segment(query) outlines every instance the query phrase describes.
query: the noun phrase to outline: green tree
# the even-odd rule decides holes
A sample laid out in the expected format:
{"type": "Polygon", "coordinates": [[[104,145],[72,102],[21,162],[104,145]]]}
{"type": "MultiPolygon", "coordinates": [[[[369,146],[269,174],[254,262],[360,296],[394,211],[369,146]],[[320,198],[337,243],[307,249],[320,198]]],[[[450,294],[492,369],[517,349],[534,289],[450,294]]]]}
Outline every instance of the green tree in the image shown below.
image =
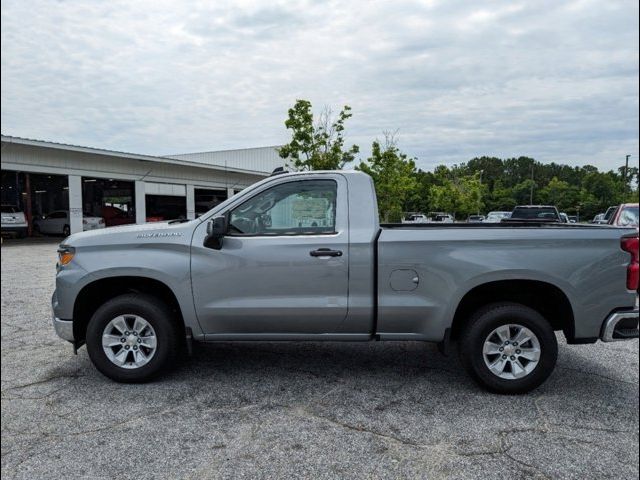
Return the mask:
{"type": "Polygon", "coordinates": [[[348,105],[344,106],[335,119],[327,106],[319,116],[318,120],[315,124],[311,103],[307,100],[297,100],[294,106],[289,109],[285,126],[292,131],[292,138],[290,142],[279,149],[280,157],[290,161],[290,165],[298,170],[333,170],[343,168],[347,163],[352,162],[359,151],[359,147],[355,144],[345,150],[344,123],[352,116],[351,109],[348,105]]]}
{"type": "Polygon", "coordinates": [[[398,222],[402,218],[402,213],[415,191],[417,186],[415,161],[399,150],[393,136],[385,133],[385,142],[383,147],[377,139],[372,145],[372,153],[366,162],[361,162],[357,169],[366,173],[372,177],[375,186],[378,203],[379,214],[382,221],[389,222],[398,222]]]}
{"type": "Polygon", "coordinates": [[[504,186],[501,179],[499,179],[494,182],[493,190],[487,194],[487,198],[486,202],[488,211],[511,211],[516,205],[516,201],[514,197],[512,189],[504,186]]]}
{"type": "Polygon", "coordinates": [[[461,218],[465,218],[469,215],[476,214],[484,209],[484,205],[483,196],[484,188],[479,179],[479,174],[467,175],[452,179],[443,179],[439,185],[434,185],[431,190],[431,207],[436,210],[445,212],[461,218]]]}
{"type": "Polygon", "coordinates": [[[462,202],[460,191],[451,180],[446,179],[439,185],[434,185],[431,190],[431,208],[435,211],[441,211],[455,215],[462,202]]]}
{"type": "Polygon", "coordinates": [[[459,184],[459,188],[461,191],[461,203],[459,213],[466,217],[466,216],[474,214],[479,214],[484,208],[483,194],[485,189],[481,182],[478,174],[468,175],[460,179],[459,184]]]}

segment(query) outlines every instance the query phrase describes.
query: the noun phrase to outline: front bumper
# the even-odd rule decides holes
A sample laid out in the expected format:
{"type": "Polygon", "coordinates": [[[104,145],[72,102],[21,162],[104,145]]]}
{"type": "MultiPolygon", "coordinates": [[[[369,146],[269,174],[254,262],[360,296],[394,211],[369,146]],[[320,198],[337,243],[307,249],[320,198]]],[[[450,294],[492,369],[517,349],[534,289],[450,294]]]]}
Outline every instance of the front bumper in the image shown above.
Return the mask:
{"type": "Polygon", "coordinates": [[[639,311],[637,306],[633,311],[620,311],[610,314],[603,324],[600,339],[604,342],[610,342],[634,339],[639,337],[639,311]]]}
{"type": "Polygon", "coordinates": [[[52,311],[52,321],[56,334],[61,338],[70,342],[74,343],[73,324],[73,320],[64,320],[56,317],[55,312],[58,302],[57,296],[57,292],[55,290],[51,298],[52,311]]]}
{"type": "Polygon", "coordinates": [[[70,342],[74,343],[73,326],[73,320],[63,320],[53,316],[53,323],[56,334],[61,338],[70,342]]]}

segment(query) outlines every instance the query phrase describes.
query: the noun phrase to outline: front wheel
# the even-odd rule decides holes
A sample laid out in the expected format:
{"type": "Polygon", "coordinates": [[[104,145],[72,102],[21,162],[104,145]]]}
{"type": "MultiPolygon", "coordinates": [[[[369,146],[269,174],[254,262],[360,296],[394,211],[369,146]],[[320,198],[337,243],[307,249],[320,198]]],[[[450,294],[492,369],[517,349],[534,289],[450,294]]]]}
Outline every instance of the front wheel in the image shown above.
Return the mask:
{"type": "Polygon", "coordinates": [[[500,303],[487,306],[478,311],[470,320],[459,344],[462,363],[472,377],[483,387],[496,393],[511,394],[526,393],[536,388],[544,382],[554,369],[557,359],[558,349],[556,336],[549,322],[538,312],[521,304],[509,303],[500,303]]]}
{"type": "Polygon", "coordinates": [[[178,346],[178,330],[172,320],[170,310],[158,299],[152,296],[141,294],[125,294],[112,299],[100,306],[91,319],[87,328],[86,341],[88,353],[95,367],[106,376],[118,382],[133,383],[145,382],[160,374],[172,361],[176,354],[178,346]]]}

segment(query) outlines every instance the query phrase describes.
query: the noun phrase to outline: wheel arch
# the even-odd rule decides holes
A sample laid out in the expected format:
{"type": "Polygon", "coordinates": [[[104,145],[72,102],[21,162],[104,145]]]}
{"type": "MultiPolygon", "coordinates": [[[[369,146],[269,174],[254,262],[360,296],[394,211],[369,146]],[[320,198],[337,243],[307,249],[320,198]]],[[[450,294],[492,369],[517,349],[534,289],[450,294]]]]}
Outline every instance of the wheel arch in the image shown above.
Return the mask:
{"type": "Polygon", "coordinates": [[[128,293],[142,293],[153,296],[165,302],[173,314],[172,318],[180,330],[183,339],[185,336],[185,323],[183,313],[175,293],[166,283],[153,278],[142,276],[126,275],[128,276],[115,276],[98,279],[84,286],[79,292],[75,299],[73,310],[73,331],[76,347],[84,343],[88,324],[95,311],[107,301],[120,295],[128,293]]]}
{"type": "Polygon", "coordinates": [[[512,302],[522,304],[537,311],[550,322],[552,328],[556,331],[562,330],[569,343],[574,339],[575,324],[574,311],[568,297],[561,288],[551,283],[539,280],[523,279],[504,280],[490,281],[476,286],[471,289],[462,297],[457,306],[453,319],[451,329],[451,338],[458,338],[472,314],[480,308],[486,305],[499,302],[512,302]]]}

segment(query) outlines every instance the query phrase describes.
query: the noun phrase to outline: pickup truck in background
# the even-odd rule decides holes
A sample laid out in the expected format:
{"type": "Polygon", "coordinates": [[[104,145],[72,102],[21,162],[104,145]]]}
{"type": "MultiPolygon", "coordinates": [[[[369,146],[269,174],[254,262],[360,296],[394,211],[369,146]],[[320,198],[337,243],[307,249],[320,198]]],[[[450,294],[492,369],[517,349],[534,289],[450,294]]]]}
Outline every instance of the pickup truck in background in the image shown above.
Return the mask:
{"type": "Polygon", "coordinates": [[[242,191],[195,220],[117,227],[71,235],[60,244],[55,289],[52,300],[54,326],[59,336],[73,343],[76,350],[86,343],[90,358],[101,373],[119,382],[146,382],[172,365],[175,356],[189,351],[193,342],[270,341],[436,341],[446,355],[455,341],[464,367],[481,386],[499,393],[524,393],[539,386],[553,372],[558,352],[556,331],[562,332],[570,344],[638,338],[638,232],[631,228],[538,222],[498,223],[461,223],[379,224],[374,186],[370,177],[358,171],[327,171],[274,175],[242,191]]]}
{"type": "Polygon", "coordinates": [[[556,222],[567,223],[563,219],[555,206],[547,205],[523,205],[515,207],[510,216],[501,220],[502,223],[543,222],[556,222]]]}

